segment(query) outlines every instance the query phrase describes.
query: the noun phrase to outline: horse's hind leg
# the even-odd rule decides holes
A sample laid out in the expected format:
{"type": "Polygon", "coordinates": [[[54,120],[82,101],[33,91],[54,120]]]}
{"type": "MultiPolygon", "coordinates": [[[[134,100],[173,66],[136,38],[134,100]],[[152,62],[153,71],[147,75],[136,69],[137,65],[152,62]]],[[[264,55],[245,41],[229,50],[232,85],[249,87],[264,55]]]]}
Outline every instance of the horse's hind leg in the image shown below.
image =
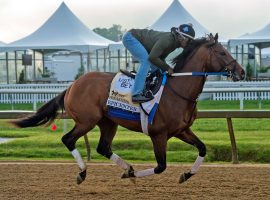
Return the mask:
{"type": "Polygon", "coordinates": [[[81,171],[77,177],[77,184],[79,184],[83,182],[85,180],[86,176],[86,165],[83,160],[79,152],[76,148],[75,145],[77,141],[81,136],[85,135],[88,131],[92,129],[92,127],[87,127],[76,124],[73,129],[62,137],[62,141],[71,153],[75,159],[81,171]]]}
{"type": "Polygon", "coordinates": [[[117,164],[118,166],[127,171],[133,172],[133,167],[132,169],[131,165],[126,162],[120,157],[116,154],[112,152],[111,147],[113,139],[116,133],[117,127],[118,125],[109,119],[105,117],[101,119],[97,125],[100,127],[100,131],[101,133],[99,143],[97,147],[97,152],[103,156],[111,160],[117,164]]]}
{"type": "Polygon", "coordinates": [[[177,133],[174,137],[178,138],[185,142],[194,146],[198,149],[199,153],[199,154],[190,171],[186,173],[183,173],[180,177],[179,183],[183,183],[196,173],[198,170],[203,161],[206,154],[206,148],[203,142],[192,132],[190,128],[189,128],[184,131],[177,133]]]}
{"type": "Polygon", "coordinates": [[[125,172],[122,176],[122,178],[142,177],[151,175],[155,174],[159,174],[163,172],[166,168],[166,153],[167,139],[167,135],[161,134],[158,135],[154,137],[151,137],[153,143],[154,149],[155,154],[158,165],[156,168],[154,168],[138,171],[134,171],[133,167],[117,155],[116,154],[112,152],[111,147],[112,141],[116,133],[117,126],[114,122],[109,119],[104,117],[103,119],[99,121],[98,126],[100,127],[101,133],[100,140],[97,148],[97,152],[116,163],[118,166],[125,170],[125,172]]]}
{"type": "Polygon", "coordinates": [[[163,172],[166,168],[166,155],[167,139],[167,135],[165,134],[161,134],[151,137],[151,138],[153,145],[155,155],[157,163],[158,164],[157,167],[144,170],[136,171],[130,174],[130,173],[128,174],[124,177],[122,178],[138,177],[151,176],[149,175],[159,174],[163,172]]]}

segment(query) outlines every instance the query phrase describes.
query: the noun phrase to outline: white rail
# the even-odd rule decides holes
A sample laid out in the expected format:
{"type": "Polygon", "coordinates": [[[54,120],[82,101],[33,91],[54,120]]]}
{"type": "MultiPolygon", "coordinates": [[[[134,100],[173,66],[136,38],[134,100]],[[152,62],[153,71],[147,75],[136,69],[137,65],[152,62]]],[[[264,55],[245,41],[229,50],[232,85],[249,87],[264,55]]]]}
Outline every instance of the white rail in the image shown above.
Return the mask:
{"type": "MultiPolygon", "coordinates": [[[[258,82],[212,82],[208,81],[210,82],[206,82],[205,88],[203,89],[203,93],[211,93],[212,99],[215,100],[240,100],[240,109],[243,109],[244,104],[244,100],[270,100],[270,81],[258,82]]],[[[0,103],[8,103],[12,104],[21,103],[33,103],[33,109],[36,110],[36,104],[46,102],[53,98],[58,94],[67,89],[70,84],[25,84],[3,85],[0,84],[0,103]]]]}
{"type": "MultiPolygon", "coordinates": [[[[53,98],[58,94],[62,92],[63,90],[59,90],[37,89],[34,90],[30,89],[0,89],[0,102],[3,103],[12,103],[10,104],[19,103],[33,103],[33,109],[36,110],[37,108],[37,103],[41,103],[46,102],[53,98]]],[[[205,88],[203,89],[203,93],[210,93],[221,94],[229,93],[230,100],[240,100],[240,109],[243,110],[244,106],[245,95],[251,92],[255,92],[258,95],[256,99],[261,100],[265,97],[257,93],[261,93],[270,92],[270,87],[265,87],[263,88],[205,88]]]]}

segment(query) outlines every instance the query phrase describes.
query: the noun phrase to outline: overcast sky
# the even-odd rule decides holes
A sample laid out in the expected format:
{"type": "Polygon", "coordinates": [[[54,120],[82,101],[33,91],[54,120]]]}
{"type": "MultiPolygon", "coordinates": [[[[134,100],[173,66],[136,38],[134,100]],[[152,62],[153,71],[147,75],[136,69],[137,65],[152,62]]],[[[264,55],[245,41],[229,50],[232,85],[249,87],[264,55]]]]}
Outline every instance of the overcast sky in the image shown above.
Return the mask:
{"type": "MultiPolygon", "coordinates": [[[[179,0],[189,13],[211,32],[217,32],[225,38],[230,38],[237,37],[248,32],[250,33],[258,30],[270,23],[270,0],[179,0]]],[[[92,29],[96,27],[109,27],[113,24],[121,24],[123,28],[128,29],[133,27],[140,28],[146,27],[154,23],[158,18],[169,6],[173,0],[64,0],[67,5],[86,25],[92,29]]],[[[21,38],[30,34],[40,27],[53,13],[60,5],[63,0],[0,0],[0,41],[7,42],[11,42],[21,38]]]]}

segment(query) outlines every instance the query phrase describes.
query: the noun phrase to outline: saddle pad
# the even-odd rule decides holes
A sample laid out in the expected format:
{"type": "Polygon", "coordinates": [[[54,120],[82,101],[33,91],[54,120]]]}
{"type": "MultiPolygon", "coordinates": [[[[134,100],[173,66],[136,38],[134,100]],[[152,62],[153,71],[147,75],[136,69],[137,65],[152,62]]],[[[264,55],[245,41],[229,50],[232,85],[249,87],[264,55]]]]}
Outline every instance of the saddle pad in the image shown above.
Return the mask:
{"type": "Polygon", "coordinates": [[[131,78],[121,73],[117,73],[112,82],[110,90],[109,97],[107,101],[107,106],[122,109],[127,111],[136,113],[140,113],[140,105],[132,102],[131,91],[134,85],[134,79],[131,78]]]}
{"type": "Polygon", "coordinates": [[[115,76],[111,84],[111,86],[108,100],[107,101],[107,106],[109,107],[108,112],[110,116],[136,121],[135,118],[137,119],[139,113],[149,116],[148,120],[150,124],[152,124],[158,105],[159,102],[162,95],[163,89],[167,79],[166,75],[163,74],[163,77],[161,86],[158,91],[154,96],[155,98],[151,101],[140,104],[136,103],[133,103],[131,97],[131,91],[133,87],[134,83],[134,79],[131,78],[125,75],[120,72],[115,76]],[[136,116],[130,116],[134,114],[138,115],[136,116]]]}

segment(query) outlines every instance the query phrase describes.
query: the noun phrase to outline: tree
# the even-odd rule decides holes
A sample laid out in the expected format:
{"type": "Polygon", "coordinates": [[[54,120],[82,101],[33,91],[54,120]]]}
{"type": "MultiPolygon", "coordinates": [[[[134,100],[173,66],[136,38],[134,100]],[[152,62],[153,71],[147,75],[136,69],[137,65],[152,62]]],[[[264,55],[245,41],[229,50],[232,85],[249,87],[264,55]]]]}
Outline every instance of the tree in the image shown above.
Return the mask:
{"type": "Polygon", "coordinates": [[[50,78],[54,76],[55,74],[55,73],[51,71],[46,67],[45,66],[42,75],[41,73],[42,78],[50,78]]]}
{"type": "Polygon", "coordinates": [[[78,70],[78,72],[75,77],[75,81],[76,80],[81,76],[84,75],[85,71],[85,69],[83,65],[81,65],[81,66],[78,70]]]}
{"type": "Polygon", "coordinates": [[[26,82],[25,79],[24,70],[22,70],[19,75],[19,79],[18,83],[20,84],[24,84],[26,82]]]}
{"type": "Polygon", "coordinates": [[[251,80],[251,79],[253,76],[253,70],[251,65],[250,64],[249,62],[246,67],[246,78],[247,80],[251,80]]]}
{"type": "Polygon", "coordinates": [[[102,28],[98,27],[93,29],[93,31],[102,36],[113,41],[117,41],[121,40],[121,37],[125,31],[126,30],[122,30],[122,26],[120,25],[116,25],[115,23],[112,27],[108,28],[102,28]]]}

